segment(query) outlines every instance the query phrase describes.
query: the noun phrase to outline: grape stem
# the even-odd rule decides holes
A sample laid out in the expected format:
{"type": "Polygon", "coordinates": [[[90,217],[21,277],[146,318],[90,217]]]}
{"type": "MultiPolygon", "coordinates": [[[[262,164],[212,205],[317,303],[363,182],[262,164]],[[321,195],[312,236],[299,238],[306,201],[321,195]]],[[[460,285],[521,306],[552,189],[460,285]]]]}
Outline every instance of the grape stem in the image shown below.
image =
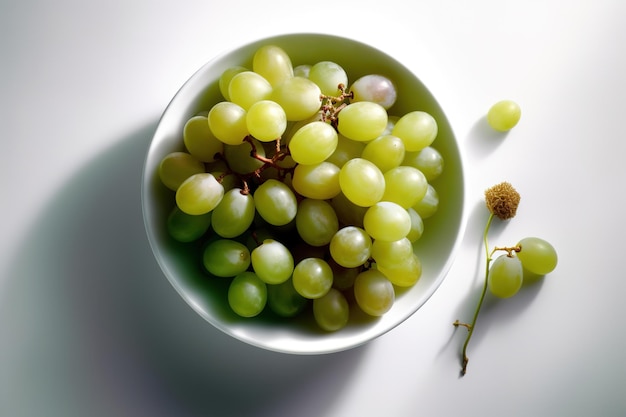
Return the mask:
{"type": "Polygon", "coordinates": [[[475,327],[488,287],[488,277],[489,267],[492,260],[492,256],[497,248],[490,254],[488,242],[488,233],[494,217],[495,217],[494,213],[490,213],[483,235],[483,241],[486,255],[485,272],[485,278],[481,294],[473,316],[471,324],[466,323],[462,323],[457,320],[452,324],[456,327],[462,326],[468,328],[468,333],[462,349],[462,363],[461,376],[465,375],[467,371],[467,367],[469,360],[467,354],[467,348],[473,334],[475,327]]]}

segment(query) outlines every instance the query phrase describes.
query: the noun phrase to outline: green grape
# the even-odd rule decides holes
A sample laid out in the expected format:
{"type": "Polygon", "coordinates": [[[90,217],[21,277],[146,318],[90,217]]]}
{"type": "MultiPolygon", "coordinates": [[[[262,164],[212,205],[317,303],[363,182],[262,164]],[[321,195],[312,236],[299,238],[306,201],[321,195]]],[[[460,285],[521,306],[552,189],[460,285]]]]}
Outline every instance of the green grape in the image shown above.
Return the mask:
{"type": "Polygon", "coordinates": [[[495,130],[504,132],[509,130],[516,126],[521,117],[521,110],[518,104],[510,100],[503,100],[494,104],[489,110],[487,114],[487,123],[495,130]]]}
{"type": "Polygon", "coordinates": [[[387,126],[388,120],[388,116],[386,111],[381,105],[371,102],[356,102],[348,105],[339,112],[338,119],[338,129],[339,133],[350,139],[365,142],[373,140],[382,135],[387,126]]]}
{"type": "Polygon", "coordinates": [[[337,146],[334,152],[325,161],[332,163],[340,168],[347,162],[352,159],[360,157],[365,147],[365,143],[351,140],[340,134],[339,133],[337,146]]]}
{"type": "Polygon", "coordinates": [[[247,270],[251,262],[250,250],[244,245],[238,241],[227,239],[219,239],[213,241],[206,245],[203,254],[203,264],[206,270],[211,274],[218,277],[233,277],[247,270]]]}
{"type": "Polygon", "coordinates": [[[244,71],[233,76],[230,82],[228,91],[231,102],[236,104],[247,110],[255,103],[259,101],[268,99],[272,91],[272,86],[264,77],[257,73],[252,71],[244,71]]]}
{"type": "Polygon", "coordinates": [[[394,285],[401,287],[411,287],[420,279],[422,272],[422,265],[420,259],[416,254],[413,253],[399,263],[393,264],[377,264],[377,269],[394,285]]]}
{"type": "Polygon", "coordinates": [[[188,214],[195,215],[199,215],[207,213],[213,210],[219,203],[223,197],[224,193],[224,187],[209,173],[201,173],[193,175],[183,182],[177,190],[175,197],[176,203],[181,210],[188,214]]]}
{"type": "Polygon", "coordinates": [[[419,214],[411,207],[407,209],[407,211],[411,219],[411,229],[407,235],[407,239],[413,243],[420,239],[424,232],[424,224],[423,220],[419,214]]]}
{"type": "Polygon", "coordinates": [[[167,220],[167,229],[170,236],[180,242],[191,242],[197,240],[207,232],[211,225],[212,211],[203,215],[190,215],[184,212],[176,206],[171,211],[167,220]]]}
{"type": "Polygon", "coordinates": [[[254,317],[261,313],[267,304],[267,285],[252,272],[246,271],[234,277],[229,286],[228,293],[228,301],[231,308],[235,313],[242,317],[254,317]]]}
{"type": "Polygon", "coordinates": [[[246,111],[240,106],[231,102],[219,102],[212,107],[208,114],[208,122],[211,131],[216,138],[226,144],[233,145],[241,144],[245,138],[249,133],[246,121],[246,111]]]}
{"type": "Polygon", "coordinates": [[[297,212],[297,200],[292,190],[285,184],[277,180],[269,179],[262,183],[255,191],[253,195],[257,211],[262,218],[268,223],[275,226],[282,226],[287,224],[294,220],[297,212]]]}
{"type": "Polygon", "coordinates": [[[321,91],[317,84],[305,78],[299,77],[294,77],[284,81],[283,83],[274,87],[269,99],[279,103],[286,113],[287,120],[292,121],[299,121],[307,119],[314,116],[320,109],[321,105],[321,98],[320,100],[321,91]]]}
{"type": "Polygon", "coordinates": [[[259,246],[252,250],[251,255],[251,260],[252,268],[259,278],[268,284],[280,284],[290,278],[294,269],[294,261],[291,253],[288,248],[278,241],[271,239],[266,239],[259,246]]]}
{"type": "Polygon", "coordinates": [[[420,170],[425,176],[427,181],[430,182],[438,178],[444,170],[444,160],[440,152],[431,146],[428,146],[417,152],[407,152],[401,165],[411,166],[420,170]]]}
{"type": "Polygon", "coordinates": [[[331,240],[329,248],[330,254],[335,261],[340,265],[347,268],[357,267],[363,265],[369,258],[371,253],[372,241],[370,236],[361,228],[353,226],[347,226],[338,230],[331,240]]]}
{"type": "Polygon", "coordinates": [[[363,228],[363,219],[368,207],[358,206],[350,201],[341,191],[339,194],[331,199],[330,203],[336,213],[340,223],[344,225],[351,225],[363,228]]]}
{"type": "Polygon", "coordinates": [[[411,152],[418,151],[432,144],[436,137],[438,132],[438,128],[436,120],[428,113],[421,111],[413,111],[402,116],[396,123],[392,131],[392,134],[399,137],[404,141],[406,152],[411,152]]]}
{"type": "Polygon", "coordinates": [[[292,185],[295,191],[304,197],[322,200],[331,199],[341,192],[339,181],[340,168],[329,162],[323,162],[313,165],[297,165],[292,176],[292,185]]]}
{"type": "Polygon", "coordinates": [[[405,155],[405,149],[403,141],[398,137],[391,135],[382,135],[372,141],[367,143],[362,152],[361,157],[372,162],[384,173],[390,169],[400,166],[404,159],[405,155]]]}
{"type": "Polygon", "coordinates": [[[439,201],[439,197],[437,192],[435,188],[429,183],[427,189],[425,196],[417,203],[412,207],[419,215],[423,220],[432,216],[438,211],[439,201]]]}
{"type": "Polygon", "coordinates": [[[158,170],[159,178],[164,185],[171,190],[176,191],[185,180],[196,174],[205,172],[205,167],[202,162],[190,154],[185,152],[173,152],[166,155],[160,162],[158,170]]]}
{"type": "Polygon", "coordinates": [[[249,69],[245,67],[241,66],[232,66],[234,67],[227,68],[221,75],[218,83],[220,91],[222,95],[225,99],[229,101],[230,97],[228,93],[228,89],[230,82],[234,76],[240,73],[245,71],[249,71],[249,69]]]}
{"type": "Polygon", "coordinates": [[[354,293],[357,304],[364,312],[372,316],[381,316],[392,308],[395,298],[395,291],[393,285],[385,276],[382,272],[374,269],[370,269],[360,273],[356,278],[354,284],[354,293]]]}
{"type": "Polygon", "coordinates": [[[394,241],[405,238],[411,229],[411,219],[406,209],[395,203],[386,201],[381,201],[368,208],[363,219],[365,231],[375,240],[394,241]]]}
{"type": "Polygon", "coordinates": [[[309,77],[310,70],[312,66],[308,64],[302,64],[295,67],[294,68],[294,77],[298,77],[307,78],[309,77]]]}
{"type": "Polygon", "coordinates": [[[221,201],[212,212],[213,230],[220,236],[226,238],[233,238],[241,235],[248,229],[254,220],[255,212],[255,207],[253,197],[249,194],[242,194],[242,190],[238,188],[234,188],[225,193],[221,201]]]}
{"type": "Polygon", "coordinates": [[[312,246],[323,246],[329,244],[332,238],[339,228],[338,218],[332,206],[327,201],[305,198],[299,204],[297,213],[295,218],[297,231],[303,241],[312,246]]]}
{"type": "Polygon", "coordinates": [[[351,102],[365,101],[374,102],[381,105],[386,109],[392,107],[396,100],[397,96],[397,91],[392,81],[388,78],[382,75],[374,74],[370,74],[361,77],[352,83],[350,90],[353,95],[351,102]]]}
{"type": "Polygon", "coordinates": [[[519,258],[515,256],[501,255],[495,259],[492,263],[488,273],[488,285],[491,293],[500,298],[508,298],[514,296],[520,289],[523,282],[523,268],[519,258]]]}
{"type": "Polygon", "coordinates": [[[344,164],[340,171],[339,178],[339,182],[341,190],[350,201],[359,206],[368,207],[380,201],[384,195],[385,189],[385,180],[383,174],[377,166],[371,162],[362,158],[355,158],[344,164]]]}
{"type": "Polygon", "coordinates": [[[333,275],[332,270],[325,260],[318,258],[305,258],[298,263],[293,270],[293,285],[296,291],[305,298],[314,299],[321,297],[328,293],[332,287],[333,279],[333,275]]]}
{"type": "Polygon", "coordinates": [[[313,300],[313,313],[316,323],[324,330],[332,332],[342,329],[347,325],[349,317],[349,304],[345,296],[337,289],[332,288],[323,296],[313,300]]]}
{"type": "Polygon", "coordinates": [[[340,91],[337,85],[343,84],[345,88],[348,84],[348,78],[344,69],[337,63],[329,61],[322,61],[313,65],[309,70],[308,79],[316,83],[319,87],[322,93],[327,96],[331,96],[335,97],[340,95],[340,91]]]}
{"type": "Polygon", "coordinates": [[[412,256],[414,252],[412,244],[407,237],[394,241],[374,240],[371,250],[371,256],[375,261],[379,267],[383,265],[390,266],[401,263],[412,256]]]}
{"type": "Polygon", "coordinates": [[[282,283],[271,285],[267,285],[267,304],[274,313],[282,317],[287,317],[287,318],[296,316],[306,308],[309,302],[307,298],[301,296],[294,288],[292,279],[291,278],[282,283]]]}
{"type": "Polygon", "coordinates": [[[281,106],[275,102],[270,100],[262,100],[251,105],[247,112],[246,119],[247,127],[249,132],[252,136],[260,141],[265,142],[273,141],[281,137],[285,131],[287,126],[287,120],[285,112],[281,106]]]}
{"type": "Polygon", "coordinates": [[[331,125],[321,121],[315,121],[305,125],[295,132],[289,142],[289,148],[291,156],[296,163],[307,165],[311,165],[321,163],[333,153],[337,147],[338,139],[337,133],[331,125]]]}
{"type": "Polygon", "coordinates": [[[413,206],[423,199],[428,190],[428,183],[424,174],[419,170],[410,166],[400,166],[391,169],[384,173],[385,189],[382,199],[384,201],[390,201],[396,203],[404,208],[408,208],[413,206]]]}
{"type": "Polygon", "coordinates": [[[274,87],[293,77],[294,75],[293,67],[289,56],[282,48],[275,45],[264,45],[257,49],[253,57],[252,65],[253,71],[261,75],[274,87]]]}
{"type": "Polygon", "coordinates": [[[557,253],[554,247],[548,242],[542,239],[535,237],[528,237],[523,239],[517,244],[522,250],[516,254],[526,270],[539,275],[544,275],[550,273],[556,268],[558,261],[557,253]]]}
{"type": "Polygon", "coordinates": [[[333,288],[343,291],[347,290],[352,288],[356,277],[361,271],[360,267],[351,268],[347,268],[337,264],[338,263],[331,258],[327,260],[327,261],[333,272],[333,288]]]}
{"type": "Polygon", "coordinates": [[[203,162],[211,162],[215,160],[215,155],[219,153],[223,152],[223,142],[219,141],[213,134],[209,128],[207,116],[194,116],[188,120],[184,126],[183,133],[183,141],[188,152],[197,159],[203,162]]]}
{"type": "Polygon", "coordinates": [[[234,172],[240,174],[245,174],[253,172],[262,167],[264,163],[258,159],[251,156],[252,147],[251,142],[254,147],[258,155],[262,157],[266,156],[264,148],[261,142],[255,139],[250,139],[251,144],[246,142],[236,145],[224,145],[224,157],[230,169],[234,172]]]}

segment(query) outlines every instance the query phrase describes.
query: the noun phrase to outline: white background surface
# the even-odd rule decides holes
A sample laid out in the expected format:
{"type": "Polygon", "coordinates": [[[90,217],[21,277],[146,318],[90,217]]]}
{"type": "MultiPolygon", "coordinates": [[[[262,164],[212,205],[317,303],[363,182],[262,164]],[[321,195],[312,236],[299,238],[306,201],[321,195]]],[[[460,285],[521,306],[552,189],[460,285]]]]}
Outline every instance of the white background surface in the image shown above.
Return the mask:
{"type": "Polygon", "coordinates": [[[61,416],[288,416],[311,417],[368,416],[623,416],[626,412],[626,334],[624,330],[626,282],[623,265],[625,153],[624,100],[626,93],[626,3],[619,1],[348,1],[295,3],[291,1],[67,1],[1,0],[0,5],[0,119],[2,145],[0,171],[0,415],[8,417],[61,416]],[[393,331],[360,348],[332,355],[304,357],[262,351],[227,337],[204,322],[179,297],[161,273],[149,249],[141,218],[140,181],[143,159],[160,114],[185,80],[201,65],[219,53],[261,37],[290,32],[327,32],[363,41],[381,49],[413,69],[437,97],[450,118],[465,158],[468,190],[468,227],[458,258],[443,285],[420,311],[393,331]],[[493,227],[492,244],[514,244],[520,237],[535,235],[551,241],[559,252],[559,267],[539,284],[527,287],[514,299],[485,306],[470,347],[468,375],[459,378],[459,354],[465,332],[450,325],[456,319],[469,320],[482,282],[481,234],[486,216],[482,201],[484,189],[503,180],[510,181],[523,197],[516,218],[493,227]],[[483,117],[491,104],[503,98],[515,99],[522,107],[522,121],[507,135],[495,135],[485,128],[483,117]]]}

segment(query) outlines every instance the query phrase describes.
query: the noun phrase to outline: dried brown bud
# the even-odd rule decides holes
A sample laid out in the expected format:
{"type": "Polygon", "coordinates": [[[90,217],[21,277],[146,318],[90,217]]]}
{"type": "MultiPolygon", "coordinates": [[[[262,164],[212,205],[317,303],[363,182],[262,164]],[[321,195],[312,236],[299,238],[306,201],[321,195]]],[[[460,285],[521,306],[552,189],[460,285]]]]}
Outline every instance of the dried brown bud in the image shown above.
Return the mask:
{"type": "Polygon", "coordinates": [[[509,219],[515,216],[520,200],[520,195],[510,183],[506,182],[502,182],[486,190],[485,195],[486,205],[490,212],[499,218],[503,220],[509,219]]]}

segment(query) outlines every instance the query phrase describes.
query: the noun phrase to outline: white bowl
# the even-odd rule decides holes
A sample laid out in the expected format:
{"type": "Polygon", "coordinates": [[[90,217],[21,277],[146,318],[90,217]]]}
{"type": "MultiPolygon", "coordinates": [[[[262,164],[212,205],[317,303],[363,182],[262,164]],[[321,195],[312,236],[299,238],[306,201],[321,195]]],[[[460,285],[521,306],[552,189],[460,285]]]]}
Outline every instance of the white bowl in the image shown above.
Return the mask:
{"type": "Polygon", "coordinates": [[[199,69],[181,88],[167,107],[158,125],[147,154],[142,181],[142,200],[145,225],[152,250],[165,275],[179,294],[195,311],[212,325],[235,338],[255,346],[273,351],[297,354],[319,354],[341,351],[358,346],[384,334],[418,311],[442,283],[451,265],[462,236],[464,201],[464,182],[462,164],[459,149],[449,122],[436,100],[418,78],[402,64],[379,50],[354,40],[323,34],[289,34],[259,40],[245,45],[212,60],[199,69]],[[222,100],[218,86],[218,80],[223,71],[232,66],[241,65],[251,68],[251,60],[256,49],[265,44],[274,44],[283,48],[290,56],[294,66],[305,63],[312,64],[324,60],[337,62],[348,72],[350,82],[369,73],[385,74],[396,83],[399,93],[398,100],[389,113],[399,115],[415,110],[423,110],[434,116],[438,123],[439,133],[433,145],[445,158],[445,168],[443,174],[433,182],[439,194],[440,202],[438,213],[425,221],[425,233],[415,246],[423,264],[422,278],[413,287],[397,292],[396,302],[390,311],[380,318],[370,318],[363,314],[352,314],[349,324],[339,331],[330,333],[319,330],[311,318],[304,317],[291,320],[278,319],[262,314],[254,318],[239,318],[230,309],[225,298],[228,280],[208,279],[200,267],[201,258],[199,248],[174,242],[167,234],[165,226],[167,217],[173,204],[173,194],[160,183],[157,172],[160,161],[168,153],[183,149],[182,130],[185,123],[190,117],[222,100]]]}

